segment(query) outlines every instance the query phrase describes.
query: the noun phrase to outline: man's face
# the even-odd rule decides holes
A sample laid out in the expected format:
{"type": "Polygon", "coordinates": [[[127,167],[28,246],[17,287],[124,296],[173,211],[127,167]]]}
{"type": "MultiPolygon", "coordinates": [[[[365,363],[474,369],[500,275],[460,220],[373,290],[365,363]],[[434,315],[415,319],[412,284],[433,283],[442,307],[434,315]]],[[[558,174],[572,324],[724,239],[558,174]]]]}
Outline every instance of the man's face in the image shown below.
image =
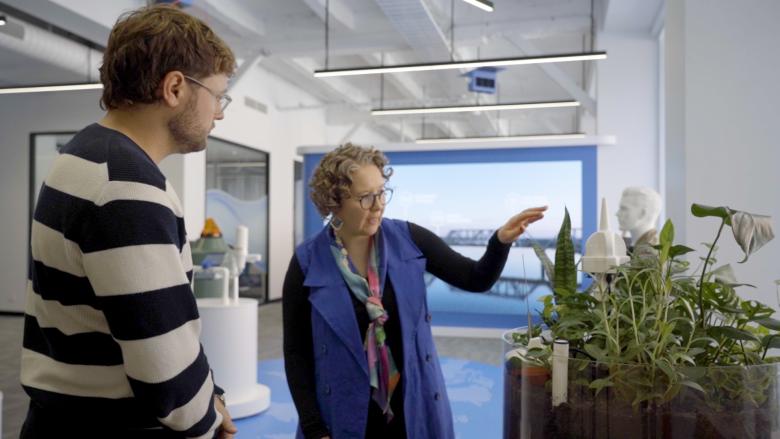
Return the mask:
{"type": "Polygon", "coordinates": [[[206,148],[207,137],[215,125],[215,121],[223,119],[224,117],[218,98],[226,93],[228,78],[226,74],[217,74],[199,80],[203,85],[188,81],[187,83],[191,90],[190,97],[181,110],[169,120],[168,127],[178,152],[183,154],[201,151],[206,148]]]}
{"type": "Polygon", "coordinates": [[[643,214],[643,208],[640,204],[640,200],[636,196],[628,195],[623,195],[621,198],[619,209],[616,215],[618,219],[620,230],[626,231],[631,230],[636,227],[643,214]]]}

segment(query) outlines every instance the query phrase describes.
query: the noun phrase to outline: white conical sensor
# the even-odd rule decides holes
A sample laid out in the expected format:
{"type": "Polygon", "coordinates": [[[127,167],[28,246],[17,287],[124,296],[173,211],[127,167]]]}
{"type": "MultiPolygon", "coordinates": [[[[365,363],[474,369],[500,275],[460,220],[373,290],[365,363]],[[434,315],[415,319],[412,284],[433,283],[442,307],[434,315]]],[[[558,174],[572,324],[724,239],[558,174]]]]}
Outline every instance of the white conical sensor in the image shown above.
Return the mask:
{"type": "Polygon", "coordinates": [[[590,236],[587,240],[585,250],[585,254],[582,258],[583,271],[590,273],[606,273],[615,271],[615,267],[621,265],[629,260],[624,242],[620,235],[609,231],[608,211],[606,199],[602,199],[599,231],[590,236]]]}
{"type": "Polygon", "coordinates": [[[605,232],[609,230],[609,221],[607,212],[608,212],[605,198],[602,199],[601,214],[599,231],[603,231],[605,232]]]}

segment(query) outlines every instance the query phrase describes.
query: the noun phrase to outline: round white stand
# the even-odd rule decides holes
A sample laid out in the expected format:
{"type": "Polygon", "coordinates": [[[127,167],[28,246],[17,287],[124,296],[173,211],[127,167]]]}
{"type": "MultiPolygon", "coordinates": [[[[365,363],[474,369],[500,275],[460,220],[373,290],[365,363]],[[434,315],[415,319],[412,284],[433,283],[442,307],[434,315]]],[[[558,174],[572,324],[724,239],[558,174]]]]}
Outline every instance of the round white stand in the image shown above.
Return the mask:
{"type": "Polygon", "coordinates": [[[237,302],[224,300],[220,298],[196,299],[202,323],[201,341],[214,375],[215,382],[224,389],[228,409],[233,419],[254,415],[267,409],[270,405],[270,390],[267,386],[257,383],[257,300],[242,298],[237,302]]]}

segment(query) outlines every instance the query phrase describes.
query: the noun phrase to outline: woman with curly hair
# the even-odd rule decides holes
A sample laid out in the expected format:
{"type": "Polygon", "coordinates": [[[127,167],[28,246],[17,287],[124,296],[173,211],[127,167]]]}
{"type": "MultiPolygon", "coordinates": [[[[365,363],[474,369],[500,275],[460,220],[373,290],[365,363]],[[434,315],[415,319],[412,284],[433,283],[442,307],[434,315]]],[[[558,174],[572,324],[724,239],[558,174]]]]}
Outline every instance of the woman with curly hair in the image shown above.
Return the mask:
{"type": "Polygon", "coordinates": [[[492,235],[484,255],[477,262],[452,251],[437,235],[422,227],[402,220],[383,219],[384,208],[391,199],[393,191],[385,185],[393,173],[384,154],[376,149],[346,144],[324,155],[310,182],[312,200],[321,215],[331,219],[322,231],[299,246],[289,265],[283,288],[284,352],[288,384],[299,415],[298,438],[371,438],[454,439],[452,416],[431,330],[431,316],[428,310],[424,277],[426,271],[459,288],[476,292],[487,291],[500,276],[512,244],[530,224],[542,218],[546,207],[530,208],[512,217],[492,235]]]}

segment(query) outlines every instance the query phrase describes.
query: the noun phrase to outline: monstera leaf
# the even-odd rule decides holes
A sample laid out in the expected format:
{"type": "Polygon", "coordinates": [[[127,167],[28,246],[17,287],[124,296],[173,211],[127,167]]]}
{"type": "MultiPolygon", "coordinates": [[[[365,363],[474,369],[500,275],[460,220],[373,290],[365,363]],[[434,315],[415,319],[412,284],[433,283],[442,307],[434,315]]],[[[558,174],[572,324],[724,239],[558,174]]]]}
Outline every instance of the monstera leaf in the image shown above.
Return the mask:
{"type": "Polygon", "coordinates": [[[740,211],[732,211],[731,219],[732,223],[732,229],[735,239],[745,254],[744,258],[740,263],[746,262],[749,256],[755,252],[765,244],[773,239],[774,235],[770,216],[752,214],[740,211]]]}
{"type": "Polygon", "coordinates": [[[691,211],[694,216],[701,217],[717,217],[722,219],[727,225],[731,226],[734,237],[736,241],[745,254],[744,258],[740,263],[746,262],[750,255],[754,253],[765,244],[773,239],[774,235],[770,216],[753,214],[747,212],[731,209],[724,206],[718,207],[714,207],[697,204],[692,204],[691,211]]]}

